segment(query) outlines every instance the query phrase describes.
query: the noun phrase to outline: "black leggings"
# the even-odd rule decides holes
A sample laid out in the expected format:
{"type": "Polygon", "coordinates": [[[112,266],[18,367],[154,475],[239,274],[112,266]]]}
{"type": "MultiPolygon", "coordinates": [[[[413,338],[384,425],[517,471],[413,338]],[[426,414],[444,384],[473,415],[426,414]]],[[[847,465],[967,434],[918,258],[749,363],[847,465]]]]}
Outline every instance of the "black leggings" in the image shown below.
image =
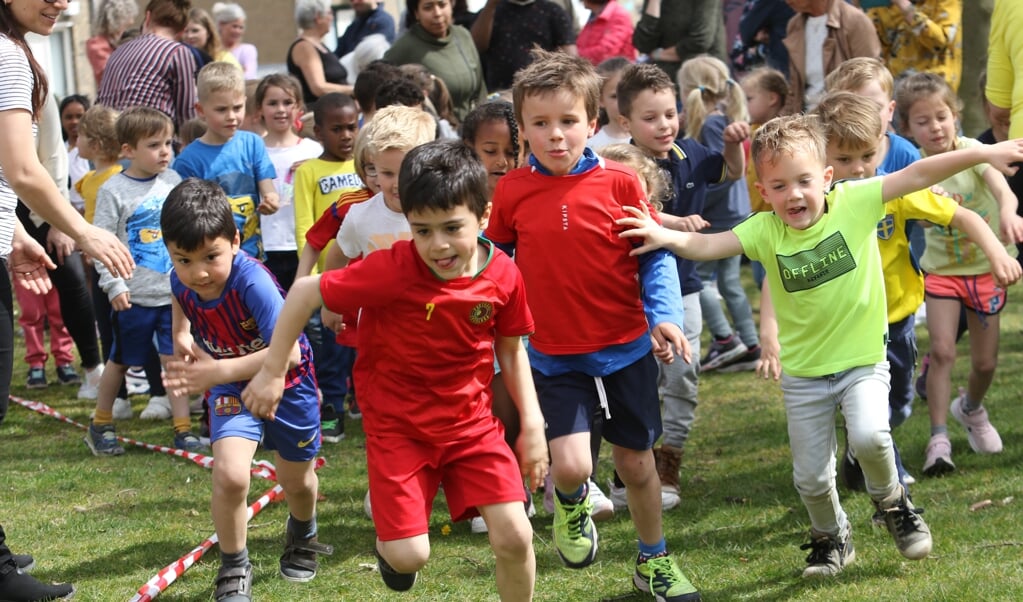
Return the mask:
{"type": "MultiPolygon", "coordinates": [[[[9,402],[10,385],[12,376],[14,352],[13,306],[11,283],[7,269],[7,260],[0,260],[0,425],[5,418],[9,402]]],[[[0,543],[2,543],[2,531],[0,531],[0,543]]]]}

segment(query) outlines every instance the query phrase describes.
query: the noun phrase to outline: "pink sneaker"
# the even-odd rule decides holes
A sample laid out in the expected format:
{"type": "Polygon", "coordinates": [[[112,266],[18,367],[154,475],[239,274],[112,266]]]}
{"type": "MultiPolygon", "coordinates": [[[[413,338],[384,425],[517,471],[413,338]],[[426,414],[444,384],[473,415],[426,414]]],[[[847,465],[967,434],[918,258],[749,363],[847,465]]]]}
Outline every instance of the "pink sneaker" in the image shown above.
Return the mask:
{"type": "Polygon", "coordinates": [[[986,410],[983,406],[968,414],[963,411],[962,405],[965,400],[965,392],[952,402],[950,409],[952,414],[963,426],[967,430],[969,443],[972,449],[978,453],[994,454],[1002,452],[1003,444],[997,431],[990,422],[986,410]]]}
{"type": "Polygon", "coordinates": [[[930,477],[935,477],[950,473],[955,471],[955,466],[951,458],[951,444],[946,433],[932,436],[926,448],[925,453],[926,458],[923,470],[924,474],[930,477]]]}

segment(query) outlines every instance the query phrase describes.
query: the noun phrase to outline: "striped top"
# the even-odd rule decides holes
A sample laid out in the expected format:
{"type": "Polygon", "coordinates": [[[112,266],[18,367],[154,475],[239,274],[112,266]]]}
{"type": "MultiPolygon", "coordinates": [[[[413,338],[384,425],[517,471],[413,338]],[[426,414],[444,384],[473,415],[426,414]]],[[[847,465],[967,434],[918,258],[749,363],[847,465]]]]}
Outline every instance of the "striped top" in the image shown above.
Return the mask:
{"type": "Polygon", "coordinates": [[[97,103],[122,111],[133,106],[148,106],[166,113],[178,128],[186,121],[195,116],[196,91],[195,84],[196,63],[191,51],[183,44],[149,33],[130,40],[117,48],[107,63],[97,97],[97,103]]]}
{"type": "MultiPolygon", "coordinates": [[[[25,51],[4,35],[0,35],[0,111],[15,110],[26,110],[31,114],[33,109],[32,100],[33,77],[25,51]]],[[[18,199],[0,165],[0,258],[6,259],[10,252],[14,229],[17,218],[15,214],[18,199]]],[[[37,129],[33,122],[33,135],[37,129]]]]}

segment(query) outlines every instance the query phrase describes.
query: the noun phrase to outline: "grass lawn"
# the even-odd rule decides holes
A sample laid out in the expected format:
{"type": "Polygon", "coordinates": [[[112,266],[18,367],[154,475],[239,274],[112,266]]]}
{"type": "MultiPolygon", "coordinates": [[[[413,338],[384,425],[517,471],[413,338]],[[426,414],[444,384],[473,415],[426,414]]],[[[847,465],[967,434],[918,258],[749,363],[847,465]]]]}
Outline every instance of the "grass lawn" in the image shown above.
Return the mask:
{"type": "MultiPolygon", "coordinates": [[[[920,563],[903,560],[886,531],[871,527],[872,506],[865,494],[841,493],[854,527],[857,562],[835,579],[809,582],[799,578],[806,554],[797,547],[807,541],[808,519],[792,485],[784,414],[779,387],[748,374],[706,374],[701,382],[699,415],[683,459],[683,504],[664,515],[668,545],[706,600],[1023,600],[1023,472],[1023,410],[1019,403],[1023,386],[1023,308],[1011,302],[1003,317],[1000,367],[986,404],[1006,446],[997,457],[971,453],[963,429],[953,421],[950,431],[958,473],[942,479],[922,478],[923,451],[929,436],[926,406],[918,399],[913,417],[895,433],[908,468],[919,479],[912,492],[934,534],[934,555],[920,563]],[[970,506],[985,499],[993,502],[983,510],[971,511],[970,506]]],[[[210,472],[192,462],[133,447],[120,458],[93,458],[83,442],[84,431],[13,404],[0,431],[4,472],[0,484],[0,517],[14,551],[35,554],[39,579],[74,581],[81,601],[124,601],[152,576],[214,533],[209,513],[210,472]]],[[[348,421],[346,440],[323,447],[327,463],[320,472],[319,540],[334,545],[336,554],[322,559],[319,576],[309,584],[288,584],[276,575],[287,513],[284,503],[272,504],[250,522],[249,549],[255,567],[255,599],[269,601],[340,600],[495,600],[494,565],[485,537],[471,534],[467,523],[451,524],[441,495],[431,521],[432,557],[414,589],[404,596],[388,591],[372,569],[373,527],[361,509],[367,481],[360,423],[348,421]]],[[[556,601],[642,600],[632,593],[630,578],[636,549],[633,529],[626,513],[599,525],[601,550],[594,565],[580,572],[563,568],[551,544],[550,519],[542,510],[533,520],[537,561],[536,600],[556,601]]],[[[76,388],[53,385],[39,392],[23,389],[26,369],[18,349],[12,394],[41,401],[85,424],[93,403],[74,399],[76,388]]],[[[169,601],[210,600],[218,562],[216,547],[159,597],[169,601]]],[[[155,444],[172,445],[171,423],[134,420],[119,423],[119,434],[155,444]]],[[[965,382],[967,345],[963,340],[954,385],[965,382]]],[[[250,501],[272,486],[268,481],[253,479],[250,501]]],[[[599,471],[604,482],[611,474],[608,446],[599,471]]],[[[135,416],[145,405],[144,397],[134,399],[135,416]]],[[[919,328],[921,350],[926,350],[926,331],[919,328]]]]}

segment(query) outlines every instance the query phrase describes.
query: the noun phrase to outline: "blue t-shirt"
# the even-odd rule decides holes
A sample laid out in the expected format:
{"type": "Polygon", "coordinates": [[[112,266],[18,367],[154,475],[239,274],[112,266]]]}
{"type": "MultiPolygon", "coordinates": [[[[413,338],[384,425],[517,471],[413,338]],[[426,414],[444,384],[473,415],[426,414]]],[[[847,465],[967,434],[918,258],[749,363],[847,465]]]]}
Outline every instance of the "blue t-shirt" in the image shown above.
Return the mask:
{"type": "Polygon", "coordinates": [[[271,180],[277,176],[263,141],[258,135],[247,131],[239,131],[223,145],[209,145],[197,139],[183,149],[173,164],[174,169],[184,178],[193,177],[214,181],[221,186],[229,199],[240,234],[242,249],[254,257],[264,260],[259,218],[256,208],[260,201],[258,182],[265,179],[271,180]]]}
{"type": "Polygon", "coordinates": [[[906,167],[920,158],[919,150],[908,139],[891,132],[886,132],[889,143],[889,148],[878,170],[878,173],[893,173],[906,167]]]}
{"type": "MultiPolygon", "coordinates": [[[[191,325],[193,336],[198,345],[216,359],[245,356],[268,347],[284,301],[283,291],[267,268],[261,263],[241,251],[234,258],[231,273],[219,298],[205,301],[182,283],[172,270],[170,277],[171,291],[191,325]]],[[[287,372],[283,401],[289,400],[299,403],[317,403],[316,383],[312,366],[312,350],[305,335],[301,333],[299,340],[301,355],[300,364],[287,372]]],[[[218,396],[239,397],[248,381],[242,381],[213,386],[209,393],[211,399],[218,396]]]]}

